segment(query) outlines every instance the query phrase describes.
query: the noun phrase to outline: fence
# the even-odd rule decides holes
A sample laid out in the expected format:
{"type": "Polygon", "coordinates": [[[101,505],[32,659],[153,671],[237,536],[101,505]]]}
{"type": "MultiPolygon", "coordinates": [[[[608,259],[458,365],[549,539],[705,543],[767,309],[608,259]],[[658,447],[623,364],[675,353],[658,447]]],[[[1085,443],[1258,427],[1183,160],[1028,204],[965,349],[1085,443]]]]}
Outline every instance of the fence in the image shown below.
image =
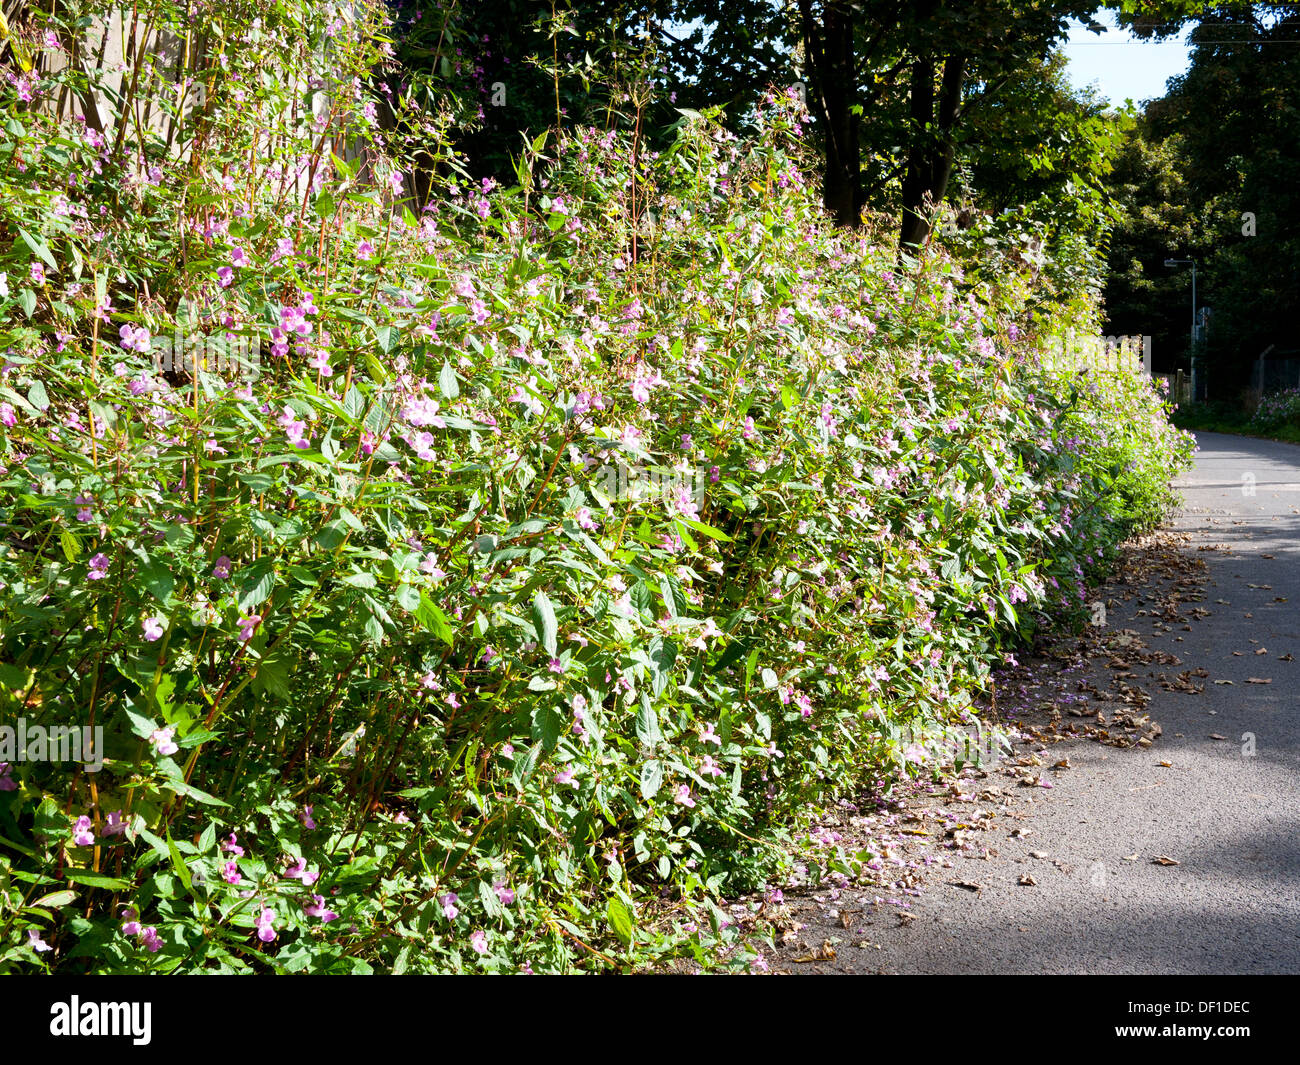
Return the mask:
{"type": "Polygon", "coordinates": [[[1252,372],[1252,389],[1257,399],[1276,392],[1300,387],[1300,357],[1261,357],[1257,359],[1252,372]]]}
{"type": "MultiPolygon", "coordinates": [[[[36,5],[26,0],[0,0],[0,52],[19,67],[44,76],[70,67],[84,76],[95,72],[100,86],[75,94],[66,90],[34,105],[64,118],[78,116],[112,146],[129,139],[136,149],[132,154],[141,173],[146,168],[140,142],[149,135],[164,143],[169,156],[183,160],[189,155],[185,126],[214,105],[207,92],[217,64],[219,30],[200,19],[188,25],[172,20],[159,27],[156,12],[148,4],[103,8],[108,12],[83,19],[80,34],[55,52],[36,45],[28,16],[36,5]]],[[[298,100],[291,117],[297,128],[324,132],[331,127],[328,96],[320,89],[330,77],[333,62],[327,50],[286,54],[281,68],[271,72],[298,100]]],[[[350,163],[359,159],[367,172],[367,145],[353,137],[332,137],[333,152],[350,163]]],[[[348,22],[355,18],[354,5],[346,0],[325,0],[316,6],[348,22]]],[[[252,163],[261,169],[272,155],[277,134],[268,130],[252,163]]],[[[301,193],[309,179],[299,173],[292,182],[301,193]]]]}

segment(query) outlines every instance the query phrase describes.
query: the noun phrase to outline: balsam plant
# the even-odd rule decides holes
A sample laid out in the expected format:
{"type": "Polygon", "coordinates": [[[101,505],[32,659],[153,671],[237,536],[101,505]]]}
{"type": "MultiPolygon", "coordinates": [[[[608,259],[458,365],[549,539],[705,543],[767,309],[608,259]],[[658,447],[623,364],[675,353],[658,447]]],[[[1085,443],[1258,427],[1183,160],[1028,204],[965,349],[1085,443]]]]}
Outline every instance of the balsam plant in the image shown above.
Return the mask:
{"type": "MultiPolygon", "coordinates": [[[[684,114],[669,151],[647,154],[633,124],[543,134],[521,149],[515,189],[468,182],[437,145],[453,106],[385,71],[382,10],[350,23],[318,5],[251,3],[212,7],[202,107],[177,115],[175,143],[135,122],[102,132],[41,103],[85,94],[80,67],[8,79],[0,156],[0,726],[102,728],[101,769],[15,755],[0,765],[0,969],[112,972],[559,971],[632,967],[685,951],[706,962],[731,934],[718,895],[755,886],[780,867],[780,842],[817,807],[864,785],[921,771],[903,749],[908,727],[966,722],[991,663],[1050,614],[1082,616],[1087,584],[1131,527],[1159,520],[1188,439],[1168,428],[1162,397],[1141,377],[1056,375],[1040,368],[1025,285],[967,280],[967,266],[938,246],[901,268],[880,234],[831,228],[811,187],[795,97],[771,96],[743,139],[712,115],[684,114]],[[334,60],[307,109],[275,64],[327,48],[334,60]],[[438,159],[424,202],[410,197],[410,159],[438,159]]],[[[124,116],[177,97],[141,48],[136,99],[110,94],[124,116]]],[[[71,49],[81,22],[32,26],[30,48],[71,49]]],[[[141,1],[140,18],[184,35],[181,8],[141,1]]],[[[846,858],[833,871],[856,877],[863,860],[846,858]]]]}

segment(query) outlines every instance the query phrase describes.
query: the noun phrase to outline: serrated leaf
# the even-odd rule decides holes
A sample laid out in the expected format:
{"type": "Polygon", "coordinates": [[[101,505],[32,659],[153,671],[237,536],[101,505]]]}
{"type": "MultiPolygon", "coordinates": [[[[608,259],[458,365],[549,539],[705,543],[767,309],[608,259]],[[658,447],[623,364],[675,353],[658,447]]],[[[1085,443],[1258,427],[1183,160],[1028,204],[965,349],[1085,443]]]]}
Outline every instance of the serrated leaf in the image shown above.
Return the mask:
{"type": "Polygon", "coordinates": [[[553,658],[557,655],[557,636],[558,628],[553,606],[544,589],[538,589],[533,599],[533,612],[538,641],[553,658]]]}
{"type": "Polygon", "coordinates": [[[625,946],[630,945],[632,938],[634,925],[631,910],[621,898],[614,896],[609,899],[606,913],[611,929],[625,946]]]}
{"type": "Polygon", "coordinates": [[[640,775],[640,791],[643,798],[649,802],[657,793],[662,785],[663,775],[662,763],[656,759],[651,759],[643,764],[640,775]]]}
{"type": "Polygon", "coordinates": [[[439,376],[439,387],[445,397],[449,399],[455,399],[459,394],[459,390],[456,373],[448,361],[444,361],[439,376]]]}

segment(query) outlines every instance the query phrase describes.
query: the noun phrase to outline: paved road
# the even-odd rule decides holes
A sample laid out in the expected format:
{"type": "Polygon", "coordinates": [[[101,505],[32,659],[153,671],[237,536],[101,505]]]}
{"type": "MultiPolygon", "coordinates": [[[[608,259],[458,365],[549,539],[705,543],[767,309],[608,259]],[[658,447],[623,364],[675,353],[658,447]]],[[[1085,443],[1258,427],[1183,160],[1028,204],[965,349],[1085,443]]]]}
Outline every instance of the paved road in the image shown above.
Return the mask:
{"type": "MultiPolygon", "coordinates": [[[[1054,789],[1037,793],[1023,820],[998,819],[999,828],[985,834],[998,856],[984,860],[956,860],[954,869],[932,870],[906,925],[876,906],[864,928],[841,932],[837,960],[792,971],[923,973],[1300,973],[1300,447],[1204,432],[1195,468],[1178,482],[1186,501],[1174,525],[1192,536],[1189,549],[1208,564],[1203,616],[1186,630],[1137,614],[1144,601],[1136,595],[1107,621],[1137,631],[1147,647],[1177,654],[1183,669],[1205,668],[1204,694],[1173,693],[1147,681],[1150,715],[1163,726],[1163,736],[1150,748],[1118,749],[1079,739],[1050,748],[1052,759],[1068,755],[1074,769],[1052,775],[1054,789]],[[978,894],[950,885],[954,876],[981,884],[978,894]],[[1177,866],[1153,864],[1154,856],[1168,856],[1177,866]],[[1230,551],[1195,549],[1210,544],[1226,545],[1230,551]],[[1012,825],[1027,831],[1023,839],[1010,836],[1012,825]],[[1038,885],[1018,884],[1027,872],[1038,885]]],[[[864,900],[846,897],[821,904],[804,937],[813,944],[837,928],[825,918],[828,904],[848,909],[864,900]]]]}

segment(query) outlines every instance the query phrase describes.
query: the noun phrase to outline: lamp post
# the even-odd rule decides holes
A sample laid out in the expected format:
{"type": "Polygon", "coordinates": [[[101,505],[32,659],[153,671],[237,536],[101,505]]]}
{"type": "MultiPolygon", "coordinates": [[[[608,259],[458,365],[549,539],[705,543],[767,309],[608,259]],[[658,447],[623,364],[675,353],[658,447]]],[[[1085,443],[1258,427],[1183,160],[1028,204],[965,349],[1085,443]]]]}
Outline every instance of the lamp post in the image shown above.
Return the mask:
{"type": "Polygon", "coordinates": [[[1198,384],[1196,370],[1195,347],[1197,336],[1196,309],[1197,305],[1196,294],[1196,277],[1197,261],[1189,259],[1187,260],[1168,258],[1163,262],[1167,268],[1179,265],[1190,265],[1192,269],[1191,318],[1191,324],[1189,358],[1190,356],[1193,381],[1193,400],[1198,400],[1198,384]]]}

